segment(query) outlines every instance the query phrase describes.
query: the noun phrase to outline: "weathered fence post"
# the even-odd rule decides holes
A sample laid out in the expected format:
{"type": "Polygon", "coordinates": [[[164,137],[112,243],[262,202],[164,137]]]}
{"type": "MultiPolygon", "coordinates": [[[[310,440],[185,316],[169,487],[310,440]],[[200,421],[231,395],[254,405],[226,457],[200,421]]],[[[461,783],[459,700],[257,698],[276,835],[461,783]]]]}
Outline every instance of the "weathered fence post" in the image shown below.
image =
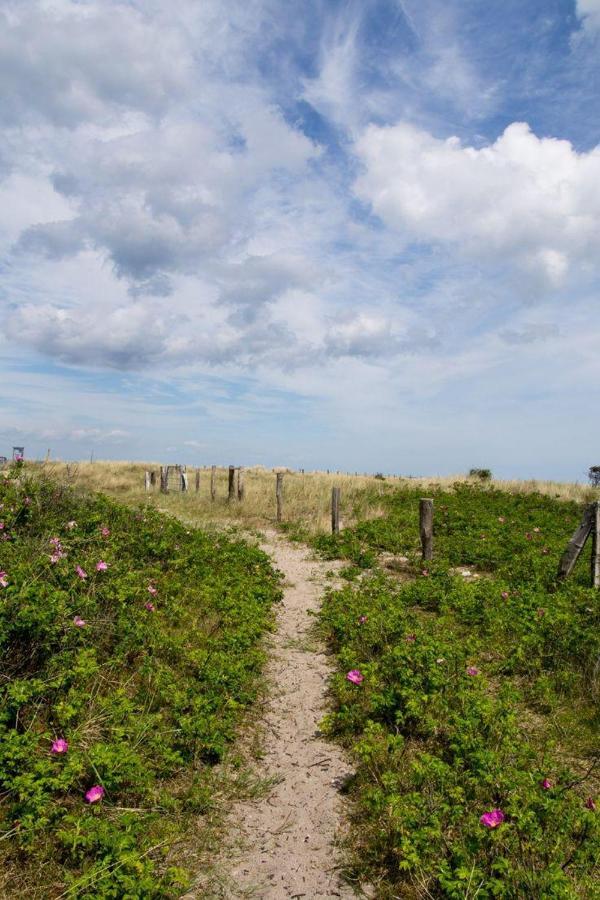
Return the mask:
{"type": "Polygon", "coordinates": [[[183,492],[187,492],[188,490],[188,477],[187,472],[183,471],[180,472],[181,482],[181,491],[183,492]]]}
{"type": "Polygon", "coordinates": [[[200,469],[197,469],[195,475],[195,491],[197,494],[200,490],[200,469]]]}
{"type": "Polygon", "coordinates": [[[229,467],[228,494],[228,501],[230,502],[235,499],[235,466],[231,465],[229,467]]]}
{"type": "Polygon", "coordinates": [[[145,492],[149,492],[151,488],[151,474],[149,471],[145,471],[144,482],[145,480],[145,492]]]}
{"type": "Polygon", "coordinates": [[[168,493],[168,466],[160,466],[160,489],[161,493],[168,493]]]}
{"type": "Polygon", "coordinates": [[[592,536],[592,548],[591,565],[592,587],[597,589],[600,588],[600,501],[595,501],[592,505],[593,513],[592,536]]]}
{"type": "Polygon", "coordinates": [[[563,555],[560,561],[557,577],[561,580],[565,579],[571,574],[576,562],[580,555],[591,532],[594,524],[595,510],[595,503],[586,507],[581,523],[571,538],[563,555]]]}
{"type": "Polygon", "coordinates": [[[156,472],[153,470],[151,470],[150,475],[150,482],[151,486],[155,486],[156,484],[156,472]]]}
{"type": "Polygon", "coordinates": [[[283,481],[284,473],[280,472],[276,474],[276,490],[277,512],[277,522],[281,522],[283,515],[283,481]]]}
{"type": "Polygon", "coordinates": [[[211,468],[211,476],[210,487],[211,501],[215,501],[216,495],[216,467],[214,464],[211,468]]]}
{"type": "Polygon", "coordinates": [[[338,534],[340,530],[340,497],[341,491],[340,487],[332,487],[331,521],[333,534],[338,534]]]}
{"type": "Polygon", "coordinates": [[[433,558],[433,510],[434,504],[433,499],[427,498],[420,498],[420,534],[422,549],[422,559],[429,560],[433,558]]]}
{"type": "Polygon", "coordinates": [[[238,501],[243,501],[245,497],[244,467],[238,467],[237,483],[237,487],[238,501]]]}

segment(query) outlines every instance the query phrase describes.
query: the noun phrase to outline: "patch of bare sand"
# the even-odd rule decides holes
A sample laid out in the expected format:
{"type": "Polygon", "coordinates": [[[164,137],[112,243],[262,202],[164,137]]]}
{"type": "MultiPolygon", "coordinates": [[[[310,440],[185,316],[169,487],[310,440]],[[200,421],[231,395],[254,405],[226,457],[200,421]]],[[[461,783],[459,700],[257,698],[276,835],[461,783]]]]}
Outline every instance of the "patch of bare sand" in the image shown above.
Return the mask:
{"type": "Polygon", "coordinates": [[[317,611],[325,584],[325,574],[332,564],[313,560],[305,547],[291,544],[279,535],[272,532],[267,534],[262,546],[285,577],[284,596],[280,606],[267,670],[270,692],[262,725],[264,732],[264,754],[257,773],[263,778],[276,780],[265,799],[244,801],[234,806],[230,816],[230,836],[213,868],[210,884],[206,882],[189,893],[187,898],[234,898],[247,897],[280,900],[287,898],[356,897],[355,891],[340,878],[340,856],[337,843],[343,820],[342,800],[339,789],[350,773],[349,765],[340,748],[319,735],[319,723],[326,710],[327,679],[331,673],[331,665],[322,646],[316,644],[310,629],[314,621],[309,613],[317,611]]]}

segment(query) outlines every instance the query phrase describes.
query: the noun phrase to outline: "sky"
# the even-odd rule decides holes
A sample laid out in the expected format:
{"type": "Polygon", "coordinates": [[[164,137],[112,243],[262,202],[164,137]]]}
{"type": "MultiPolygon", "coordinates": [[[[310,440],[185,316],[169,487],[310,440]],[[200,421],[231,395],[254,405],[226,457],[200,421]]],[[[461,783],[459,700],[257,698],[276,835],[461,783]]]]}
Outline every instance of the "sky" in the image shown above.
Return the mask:
{"type": "Polygon", "coordinates": [[[588,466],[600,463],[600,316],[600,0],[194,0],[0,0],[0,454],[25,444],[27,457],[133,459],[202,465],[253,464],[421,475],[448,474],[485,466],[501,477],[585,480],[588,466]]]}

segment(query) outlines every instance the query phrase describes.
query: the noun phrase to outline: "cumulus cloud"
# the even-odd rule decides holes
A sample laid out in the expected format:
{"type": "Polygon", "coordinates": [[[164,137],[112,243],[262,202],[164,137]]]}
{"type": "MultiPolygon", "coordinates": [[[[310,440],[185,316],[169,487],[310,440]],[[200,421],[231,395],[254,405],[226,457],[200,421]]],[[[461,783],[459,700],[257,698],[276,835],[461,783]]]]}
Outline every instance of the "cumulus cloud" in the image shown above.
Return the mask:
{"type": "Polygon", "coordinates": [[[355,192],[407,244],[414,242],[431,243],[457,249],[464,257],[501,266],[517,266],[519,271],[542,277],[546,286],[560,287],[575,266],[597,273],[600,220],[600,148],[579,154],[568,141],[536,137],[525,123],[512,123],[494,143],[480,148],[463,145],[458,138],[440,139],[409,124],[403,122],[389,127],[370,126],[356,143],[356,150],[365,168],[355,184],[355,192]]]}
{"type": "Polygon", "coordinates": [[[584,29],[589,32],[595,32],[600,31],[600,0],[576,0],[576,9],[578,17],[582,20],[584,29]]]}

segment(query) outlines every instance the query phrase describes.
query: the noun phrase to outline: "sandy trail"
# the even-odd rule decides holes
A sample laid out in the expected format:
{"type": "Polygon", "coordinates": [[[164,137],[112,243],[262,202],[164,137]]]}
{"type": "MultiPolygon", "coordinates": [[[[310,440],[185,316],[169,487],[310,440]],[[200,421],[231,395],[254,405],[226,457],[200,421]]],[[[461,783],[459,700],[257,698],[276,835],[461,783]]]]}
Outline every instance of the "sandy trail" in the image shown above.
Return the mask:
{"type": "Polygon", "coordinates": [[[318,609],[325,583],[325,572],[333,566],[312,559],[305,547],[292,545],[276,533],[268,533],[262,546],[285,576],[284,597],[278,612],[277,632],[271,638],[272,647],[267,671],[270,693],[262,723],[264,730],[264,756],[259,766],[260,777],[278,779],[266,798],[241,802],[231,811],[230,824],[235,845],[225,848],[215,870],[219,870],[219,887],[213,884],[187,896],[231,898],[247,897],[279,900],[283,898],[356,897],[354,891],[338,877],[340,860],[336,845],[342,814],[339,786],[351,772],[340,748],[319,736],[318,725],[325,711],[327,682],[332,667],[322,647],[318,646],[310,632],[314,620],[308,613],[318,609]]]}

